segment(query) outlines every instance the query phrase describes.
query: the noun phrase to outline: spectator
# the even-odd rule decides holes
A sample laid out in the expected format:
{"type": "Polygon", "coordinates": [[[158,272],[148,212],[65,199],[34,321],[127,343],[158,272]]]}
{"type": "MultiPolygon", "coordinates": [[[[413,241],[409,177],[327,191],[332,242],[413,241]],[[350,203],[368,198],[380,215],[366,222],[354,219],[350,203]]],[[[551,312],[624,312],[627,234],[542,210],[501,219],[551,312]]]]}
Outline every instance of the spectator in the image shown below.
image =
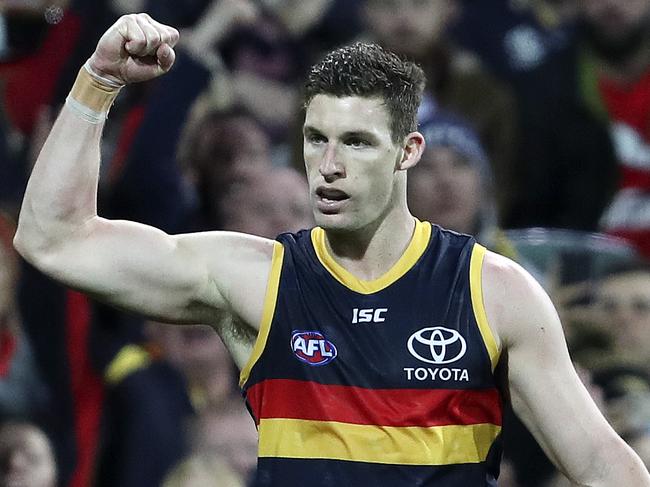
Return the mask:
{"type": "Polygon", "coordinates": [[[650,180],[649,131],[647,120],[650,113],[650,59],[647,55],[650,39],[647,33],[650,14],[650,1],[622,2],[614,0],[586,0],[579,3],[578,18],[580,22],[577,42],[570,48],[551,57],[547,63],[533,72],[522,87],[521,116],[523,135],[520,181],[518,185],[522,190],[512,223],[518,226],[542,226],[594,230],[599,229],[629,239],[646,255],[650,255],[650,180]]]}
{"type": "Polygon", "coordinates": [[[256,168],[241,172],[240,178],[221,198],[223,206],[224,223],[223,228],[234,231],[249,233],[272,238],[281,233],[311,227],[312,221],[307,184],[304,177],[292,168],[278,168],[270,169],[256,168]]]}
{"type": "Polygon", "coordinates": [[[0,426],[0,487],[56,487],[57,469],[52,449],[49,440],[42,430],[28,422],[7,422],[0,426]]]}
{"type": "Polygon", "coordinates": [[[470,0],[463,0],[463,13],[453,30],[453,36],[461,45],[477,54],[497,77],[516,86],[521,75],[538,67],[551,55],[566,48],[573,40],[575,33],[575,18],[578,2],[574,0],[494,0],[490,2],[477,2],[470,0]]]}
{"type": "Polygon", "coordinates": [[[222,458],[241,478],[246,480],[248,486],[253,479],[257,462],[257,447],[258,437],[255,425],[247,411],[241,405],[237,404],[220,412],[212,411],[201,416],[195,424],[195,447],[198,452],[203,452],[217,458],[222,458]]]}
{"type": "Polygon", "coordinates": [[[40,416],[45,410],[46,395],[34,362],[31,345],[22,329],[22,325],[18,311],[17,294],[18,260],[11,243],[15,228],[4,214],[0,213],[0,419],[13,416],[30,417],[40,416]]]}
{"type": "Polygon", "coordinates": [[[647,369],[618,363],[597,371],[596,378],[603,388],[607,401],[607,414],[612,424],[633,449],[641,456],[646,466],[650,465],[650,406],[650,374],[647,369]]]}
{"type": "Polygon", "coordinates": [[[601,280],[596,287],[596,296],[595,303],[596,311],[600,316],[601,326],[610,329],[613,345],[613,353],[630,361],[648,365],[650,361],[650,268],[646,268],[631,269],[611,275],[601,280]]]}
{"type": "Polygon", "coordinates": [[[199,112],[189,121],[180,148],[180,161],[197,191],[198,198],[200,226],[211,228],[222,228],[224,217],[222,213],[220,198],[237,177],[238,172],[249,167],[271,168],[270,140],[259,124],[244,109],[233,107],[227,110],[209,109],[203,113],[199,112]]]}
{"type": "Polygon", "coordinates": [[[379,43],[385,47],[420,64],[426,72],[428,83],[425,97],[421,110],[421,118],[426,118],[439,109],[449,110],[466,118],[477,132],[493,166],[496,184],[499,189],[497,196],[498,213],[500,217],[508,214],[513,195],[512,176],[517,134],[515,100],[512,94],[483,68],[478,58],[456,47],[451,43],[447,33],[458,14],[461,4],[460,0],[363,0],[363,10],[367,31],[363,36],[379,43]]]}
{"type": "Polygon", "coordinates": [[[191,399],[196,413],[200,414],[206,410],[220,411],[238,399],[235,366],[223,343],[213,329],[201,325],[180,327],[159,323],[149,322],[147,327],[148,333],[154,343],[160,347],[164,358],[182,373],[188,390],[187,394],[191,399]]]}
{"type": "Polygon", "coordinates": [[[481,243],[498,252],[516,258],[514,250],[497,224],[494,184],[489,161],[476,132],[461,118],[452,114],[439,112],[429,119],[421,122],[420,129],[426,139],[426,148],[419,164],[409,171],[408,190],[409,206],[416,217],[438,224],[445,228],[474,235],[481,243]]]}

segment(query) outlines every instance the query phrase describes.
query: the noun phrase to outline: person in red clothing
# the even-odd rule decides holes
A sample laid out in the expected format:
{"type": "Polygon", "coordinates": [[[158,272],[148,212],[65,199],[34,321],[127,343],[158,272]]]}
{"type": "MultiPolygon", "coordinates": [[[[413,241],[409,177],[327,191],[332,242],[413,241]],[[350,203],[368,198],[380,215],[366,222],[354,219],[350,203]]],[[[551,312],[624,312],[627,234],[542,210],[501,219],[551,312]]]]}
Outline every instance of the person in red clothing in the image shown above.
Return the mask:
{"type": "Polygon", "coordinates": [[[579,4],[580,25],[577,42],[567,50],[556,54],[530,76],[522,86],[521,96],[523,139],[519,169],[517,213],[509,224],[513,226],[541,226],[603,231],[630,240],[645,256],[650,257],[650,55],[650,1],[585,0],[579,4]]]}
{"type": "Polygon", "coordinates": [[[598,96],[594,100],[600,110],[606,113],[610,122],[610,133],[620,168],[619,186],[614,198],[601,220],[602,230],[626,238],[638,246],[645,256],[650,257],[650,55],[650,1],[644,0],[622,2],[614,0],[585,0],[581,6],[586,45],[584,57],[588,70],[592,70],[593,87],[598,96]]]}

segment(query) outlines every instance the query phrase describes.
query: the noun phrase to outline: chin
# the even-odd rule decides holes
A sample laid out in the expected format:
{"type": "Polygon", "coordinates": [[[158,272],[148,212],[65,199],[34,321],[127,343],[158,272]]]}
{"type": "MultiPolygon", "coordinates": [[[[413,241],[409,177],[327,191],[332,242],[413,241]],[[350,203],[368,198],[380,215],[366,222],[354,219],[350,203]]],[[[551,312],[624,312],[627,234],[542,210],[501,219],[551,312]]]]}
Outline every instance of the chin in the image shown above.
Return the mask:
{"type": "Polygon", "coordinates": [[[317,211],[314,216],[316,225],[322,228],[326,231],[330,231],[334,232],[341,231],[347,231],[354,230],[354,225],[346,215],[338,214],[324,214],[317,211]]]}

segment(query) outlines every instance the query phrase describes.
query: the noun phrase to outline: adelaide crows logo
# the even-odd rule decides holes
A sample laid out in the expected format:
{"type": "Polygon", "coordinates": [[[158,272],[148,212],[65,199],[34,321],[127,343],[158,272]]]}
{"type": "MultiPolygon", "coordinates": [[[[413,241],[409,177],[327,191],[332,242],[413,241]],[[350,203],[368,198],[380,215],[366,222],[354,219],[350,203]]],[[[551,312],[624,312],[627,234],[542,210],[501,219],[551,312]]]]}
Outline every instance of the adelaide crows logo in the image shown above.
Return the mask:
{"type": "Polygon", "coordinates": [[[325,338],[323,334],[317,331],[307,331],[293,330],[291,338],[291,348],[296,358],[303,362],[313,366],[319,366],[327,364],[333,360],[337,355],[337,350],[334,344],[325,338]]]}

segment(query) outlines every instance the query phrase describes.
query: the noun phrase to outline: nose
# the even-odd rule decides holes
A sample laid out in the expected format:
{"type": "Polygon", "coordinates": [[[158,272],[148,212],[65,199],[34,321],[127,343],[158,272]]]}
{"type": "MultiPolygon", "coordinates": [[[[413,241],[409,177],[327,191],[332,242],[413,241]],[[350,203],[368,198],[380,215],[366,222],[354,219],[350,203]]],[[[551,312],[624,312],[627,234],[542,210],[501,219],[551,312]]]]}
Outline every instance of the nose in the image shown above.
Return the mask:
{"type": "Polygon", "coordinates": [[[332,144],[329,144],[320,162],[319,168],[319,172],[327,182],[332,182],[340,178],[345,177],[345,172],[343,166],[338,159],[336,151],[336,147],[332,144]]]}

